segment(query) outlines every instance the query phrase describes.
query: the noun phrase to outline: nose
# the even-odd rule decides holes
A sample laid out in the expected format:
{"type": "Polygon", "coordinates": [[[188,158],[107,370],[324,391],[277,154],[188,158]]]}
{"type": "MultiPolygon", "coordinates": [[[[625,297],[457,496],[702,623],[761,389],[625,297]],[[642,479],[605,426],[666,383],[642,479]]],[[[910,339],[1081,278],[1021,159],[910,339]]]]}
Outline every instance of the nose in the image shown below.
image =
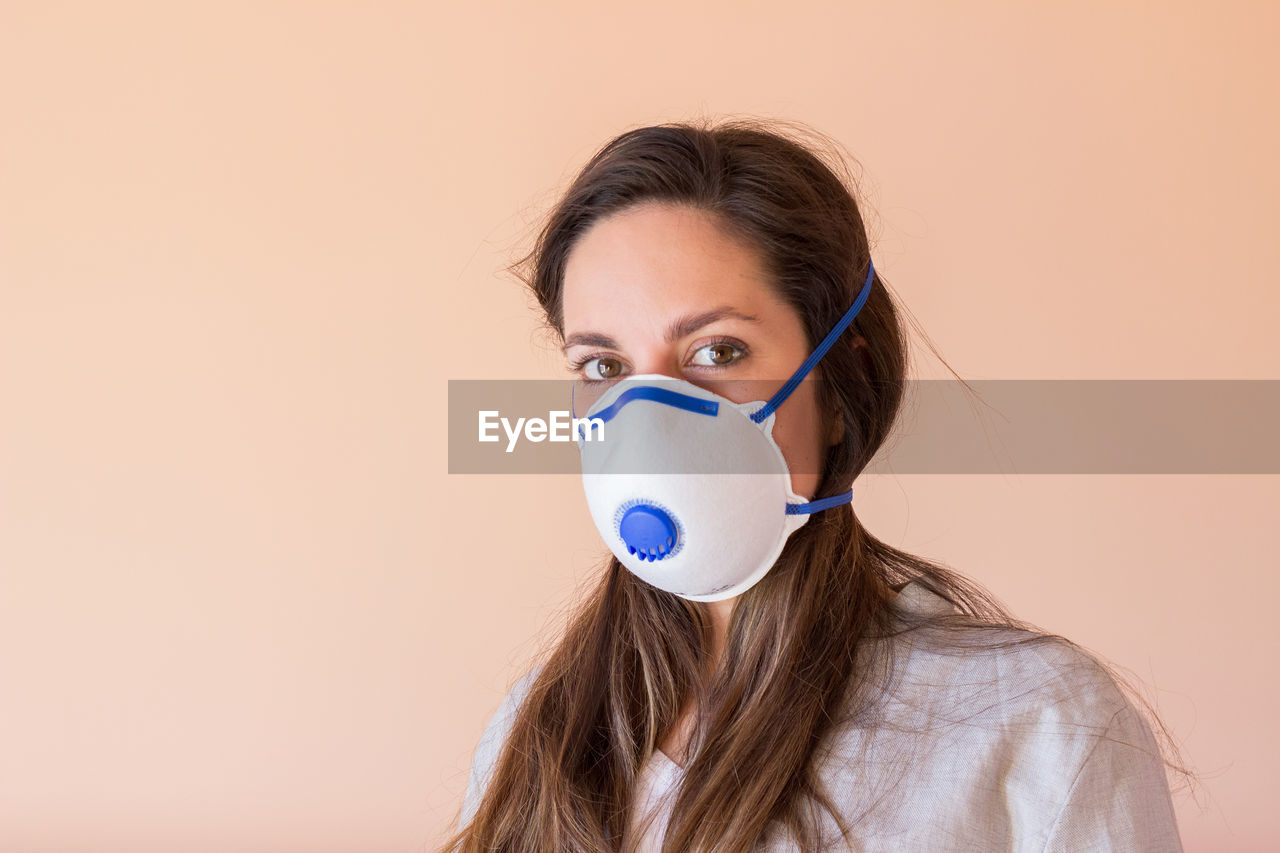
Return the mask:
{"type": "Polygon", "coordinates": [[[683,373],[679,355],[672,351],[659,349],[647,353],[635,359],[633,366],[634,373],[639,374],[660,375],[678,379],[686,378],[683,373]]]}

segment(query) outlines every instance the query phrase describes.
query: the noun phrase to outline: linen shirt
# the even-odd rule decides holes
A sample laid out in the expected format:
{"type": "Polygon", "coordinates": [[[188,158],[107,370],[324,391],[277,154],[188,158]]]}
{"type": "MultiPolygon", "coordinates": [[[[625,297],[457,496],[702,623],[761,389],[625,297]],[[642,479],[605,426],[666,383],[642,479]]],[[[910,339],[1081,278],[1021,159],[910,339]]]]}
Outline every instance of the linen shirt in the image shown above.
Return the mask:
{"type": "MultiPolygon", "coordinates": [[[[925,630],[889,640],[898,644],[890,685],[877,726],[839,725],[825,738],[818,765],[820,778],[845,821],[852,824],[851,843],[855,851],[1036,851],[1040,853],[1107,851],[1183,853],[1173,803],[1156,740],[1144,717],[1091,655],[1060,640],[993,651],[966,651],[925,630]]],[[[656,749],[643,767],[632,795],[632,816],[622,850],[658,851],[684,769],[656,749]]],[[[539,669],[534,667],[516,682],[490,720],[475,752],[460,827],[471,819],[487,786],[514,715],[539,669]]],[[[913,580],[893,599],[893,607],[922,613],[955,610],[949,602],[913,580]]],[[[772,829],[761,847],[769,852],[801,849],[781,826],[772,829]]],[[[829,815],[822,815],[823,850],[849,850],[829,815]]]]}

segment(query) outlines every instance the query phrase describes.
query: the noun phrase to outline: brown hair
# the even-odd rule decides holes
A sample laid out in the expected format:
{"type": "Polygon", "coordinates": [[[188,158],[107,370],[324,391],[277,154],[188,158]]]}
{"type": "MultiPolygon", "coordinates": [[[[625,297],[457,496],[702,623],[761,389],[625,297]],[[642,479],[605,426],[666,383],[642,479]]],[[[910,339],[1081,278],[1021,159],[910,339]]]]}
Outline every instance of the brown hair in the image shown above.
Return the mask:
{"type": "MultiPolygon", "coordinates": [[[[517,714],[474,819],[444,846],[449,850],[607,851],[618,849],[629,817],[633,785],[642,767],[692,696],[696,721],[687,768],[668,825],[664,850],[749,851],[778,823],[805,849],[818,848],[814,801],[831,813],[847,841],[850,828],[836,812],[816,773],[815,746],[842,720],[857,719],[877,698],[859,689],[873,683],[864,645],[926,625],[985,630],[955,633],[960,643],[981,635],[984,649],[1067,640],[1016,619],[985,589],[938,563],[903,552],[873,537],[846,504],[819,514],[791,536],[771,572],[736,600],[721,665],[710,679],[703,678],[712,629],[705,607],[647,585],[610,557],[598,585],[579,606],[558,643],[551,649],[517,714]],[[891,607],[895,588],[913,579],[957,606],[956,614],[897,617],[891,607]]],[[[589,160],[550,214],[531,252],[510,268],[532,289],[553,332],[563,338],[561,295],[566,261],[577,240],[598,220],[642,202],[688,205],[712,216],[729,232],[758,248],[778,291],[800,316],[813,347],[852,304],[867,274],[871,250],[851,177],[828,141],[800,124],[752,119],[643,126],[618,135],[589,160]]],[[[821,408],[843,413],[844,439],[829,449],[816,499],[846,491],[889,437],[905,393],[909,353],[894,298],[879,272],[853,326],[822,360],[821,408]]]]}

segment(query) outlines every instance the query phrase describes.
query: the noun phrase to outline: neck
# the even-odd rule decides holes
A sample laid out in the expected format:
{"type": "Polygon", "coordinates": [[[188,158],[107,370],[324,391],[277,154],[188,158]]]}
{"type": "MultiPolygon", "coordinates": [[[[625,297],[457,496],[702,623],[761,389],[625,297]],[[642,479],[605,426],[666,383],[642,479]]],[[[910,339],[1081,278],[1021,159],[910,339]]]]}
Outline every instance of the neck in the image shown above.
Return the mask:
{"type": "MultiPolygon", "coordinates": [[[[728,627],[734,606],[734,598],[723,601],[702,603],[702,612],[710,620],[711,628],[710,648],[703,673],[703,678],[709,681],[720,662],[727,642],[728,627]]],[[[687,757],[685,752],[694,723],[692,716],[694,695],[688,695],[674,725],[663,736],[658,746],[666,756],[683,767],[687,757]]]]}
{"type": "Polygon", "coordinates": [[[706,603],[706,608],[711,620],[712,628],[712,639],[708,673],[713,672],[722,657],[727,641],[729,624],[735,603],[735,598],[725,600],[706,603]]]}

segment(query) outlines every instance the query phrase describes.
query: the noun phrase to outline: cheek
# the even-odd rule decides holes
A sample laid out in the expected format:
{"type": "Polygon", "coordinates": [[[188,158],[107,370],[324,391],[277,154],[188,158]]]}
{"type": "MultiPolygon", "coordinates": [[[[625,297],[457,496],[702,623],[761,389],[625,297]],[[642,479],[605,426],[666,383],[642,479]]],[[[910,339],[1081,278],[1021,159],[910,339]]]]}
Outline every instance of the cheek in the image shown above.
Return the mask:
{"type": "Polygon", "coordinates": [[[773,434],[786,460],[791,474],[792,492],[811,499],[821,478],[823,462],[825,458],[825,444],[823,440],[823,430],[813,382],[804,381],[777,411],[773,434]]]}

